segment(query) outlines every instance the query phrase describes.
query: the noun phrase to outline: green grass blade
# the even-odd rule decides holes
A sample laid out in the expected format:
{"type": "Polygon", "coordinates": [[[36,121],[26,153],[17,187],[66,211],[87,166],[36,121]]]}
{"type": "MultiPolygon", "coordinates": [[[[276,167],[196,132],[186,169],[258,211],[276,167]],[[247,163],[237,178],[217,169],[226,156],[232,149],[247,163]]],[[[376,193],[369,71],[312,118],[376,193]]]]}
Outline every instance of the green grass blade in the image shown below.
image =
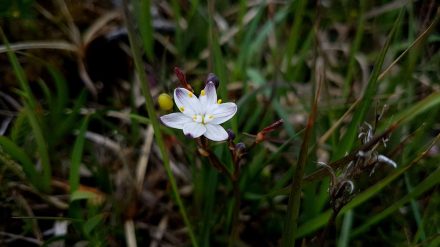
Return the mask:
{"type": "MultiPolygon", "coordinates": [[[[410,107],[399,113],[394,116],[393,115],[394,122],[400,125],[407,123],[412,120],[416,117],[423,113],[436,107],[440,104],[440,92],[434,92],[434,93],[414,104],[410,107]]],[[[381,129],[384,129],[392,125],[391,120],[390,122],[385,125],[386,126],[381,126],[381,129]]]]}
{"type": "Polygon", "coordinates": [[[312,108],[308,118],[306,127],[300,151],[297,165],[293,179],[290,189],[289,199],[287,209],[287,214],[281,240],[281,246],[288,247],[295,245],[295,240],[297,233],[297,228],[299,216],[299,212],[301,203],[301,193],[302,185],[306,162],[307,162],[308,156],[309,143],[311,139],[317,114],[318,101],[320,93],[321,86],[322,81],[319,80],[323,78],[316,78],[318,84],[316,94],[315,92],[312,108]]]}
{"type": "Polygon", "coordinates": [[[357,24],[355,37],[354,40],[353,44],[350,49],[350,52],[348,64],[347,73],[344,79],[344,83],[343,94],[345,100],[348,96],[350,91],[351,85],[351,81],[353,77],[355,70],[355,63],[356,61],[355,56],[358,51],[361,44],[364,31],[365,22],[364,17],[364,13],[366,4],[366,0],[361,0],[360,3],[360,11],[357,24]]]}
{"type": "Polygon", "coordinates": [[[307,235],[323,227],[327,224],[330,219],[332,214],[332,210],[328,210],[313,218],[308,220],[298,228],[296,236],[296,238],[299,238],[307,235]]]}
{"type": "Polygon", "coordinates": [[[132,1],[135,7],[134,8],[137,18],[139,26],[139,31],[143,42],[143,46],[146,55],[149,61],[153,61],[154,57],[153,56],[153,44],[154,40],[153,35],[153,31],[151,15],[151,0],[142,0],[140,1],[132,1]]]}
{"type": "Polygon", "coordinates": [[[390,46],[392,39],[397,27],[400,23],[403,13],[404,9],[402,8],[400,12],[398,17],[394,23],[393,27],[389,34],[388,38],[381,51],[375,63],[373,71],[361,100],[359,107],[355,112],[350,124],[338,147],[333,157],[333,160],[336,160],[342,157],[351,150],[354,143],[356,139],[357,132],[359,127],[364,120],[368,110],[370,108],[378,86],[378,77],[382,68],[383,63],[387,52],[390,46]]]}
{"type": "Polygon", "coordinates": [[[292,6],[289,7],[292,9],[292,16],[294,16],[294,21],[289,35],[288,40],[286,51],[286,57],[289,65],[287,71],[295,71],[290,67],[291,65],[292,57],[293,57],[297,49],[298,43],[302,36],[300,34],[301,28],[303,27],[302,24],[304,18],[304,14],[306,13],[305,9],[308,1],[306,0],[300,0],[296,1],[292,1],[292,6]]]}
{"type": "Polygon", "coordinates": [[[89,236],[92,232],[104,219],[104,214],[99,214],[92,217],[85,222],[83,226],[83,229],[86,236],[89,236]]]}
{"type": "Polygon", "coordinates": [[[68,90],[67,86],[68,84],[64,78],[63,77],[63,76],[57,69],[50,65],[48,65],[47,68],[55,84],[56,94],[52,107],[54,112],[57,116],[61,115],[67,104],[67,100],[69,99],[68,90]]]}
{"type": "Polygon", "coordinates": [[[19,83],[22,90],[26,96],[26,99],[30,105],[31,109],[36,107],[36,102],[34,98],[26,76],[25,72],[21,66],[15,54],[11,48],[9,43],[5,35],[4,34],[3,30],[0,26],[0,33],[2,37],[3,42],[5,46],[8,57],[13,69],[19,83]]]}
{"type": "Polygon", "coordinates": [[[369,218],[367,222],[353,231],[352,236],[356,236],[364,232],[374,225],[390,215],[404,205],[409,202],[413,199],[421,195],[428,190],[440,183],[440,167],[435,172],[431,173],[431,175],[416,186],[414,187],[412,191],[390,206],[381,212],[369,218]]]}
{"type": "Polygon", "coordinates": [[[37,171],[34,164],[31,159],[26,153],[23,149],[18,146],[12,141],[6,137],[2,136],[0,136],[0,145],[6,153],[7,153],[22,166],[23,170],[30,181],[34,186],[38,188],[40,184],[37,171]]]}
{"type": "Polygon", "coordinates": [[[70,202],[74,202],[80,200],[88,200],[92,199],[96,197],[96,194],[90,191],[86,191],[76,190],[72,192],[70,196],[70,202]]]}
{"type": "Polygon", "coordinates": [[[77,190],[79,186],[80,181],[80,177],[79,173],[81,162],[83,155],[84,146],[85,140],[85,135],[88,125],[90,117],[89,119],[88,115],[83,121],[79,130],[79,132],[75,142],[73,148],[71,156],[71,162],[70,166],[69,179],[70,191],[73,192],[77,190]]]}
{"type": "Polygon", "coordinates": [[[47,144],[44,138],[43,132],[39,122],[36,116],[32,111],[29,106],[25,106],[25,111],[28,116],[30,124],[31,125],[36,142],[38,153],[41,160],[42,168],[42,175],[41,180],[42,184],[42,189],[45,191],[50,191],[51,175],[51,168],[49,154],[47,144]]]}
{"type": "Polygon", "coordinates": [[[351,209],[345,213],[344,218],[342,225],[342,228],[340,236],[339,235],[338,247],[345,247],[349,246],[349,241],[351,229],[351,227],[353,219],[353,210],[351,209]]]}
{"type": "Polygon", "coordinates": [[[0,27],[0,31],[2,38],[7,50],[8,57],[24,94],[23,95],[24,111],[27,116],[33,132],[35,139],[39,156],[42,166],[41,189],[45,191],[50,191],[51,175],[51,168],[50,161],[47,144],[45,140],[41,124],[37,117],[35,113],[36,105],[37,105],[34,98],[25,74],[25,73],[18,60],[14,52],[10,48],[8,41],[5,36],[2,29],[0,27]]]}
{"type": "MultiPolygon", "coordinates": [[[[413,199],[411,199],[410,203],[414,218],[417,224],[417,228],[418,228],[420,232],[420,236],[421,240],[425,240],[426,238],[426,236],[423,225],[422,218],[419,205],[417,201],[413,199]]],[[[409,193],[413,190],[413,186],[411,185],[409,175],[406,173],[404,177],[405,179],[405,183],[408,193],[409,193]]]]}

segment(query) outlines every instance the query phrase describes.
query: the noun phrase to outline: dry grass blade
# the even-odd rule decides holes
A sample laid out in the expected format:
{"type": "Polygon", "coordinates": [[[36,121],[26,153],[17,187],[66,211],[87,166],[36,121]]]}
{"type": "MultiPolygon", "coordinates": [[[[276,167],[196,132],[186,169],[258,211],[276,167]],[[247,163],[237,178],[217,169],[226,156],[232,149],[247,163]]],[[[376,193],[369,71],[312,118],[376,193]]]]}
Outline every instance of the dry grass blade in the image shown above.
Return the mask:
{"type": "MultiPolygon", "coordinates": [[[[64,41],[30,41],[26,42],[18,42],[10,45],[10,50],[15,51],[23,50],[36,49],[54,49],[65,50],[73,52],[77,52],[77,46],[71,43],[64,41]]],[[[0,53],[4,53],[8,51],[7,50],[6,46],[2,45],[1,47],[0,45],[0,53]]]]}
{"type": "Polygon", "coordinates": [[[126,220],[124,224],[124,228],[125,232],[126,240],[127,247],[137,247],[136,237],[135,232],[135,228],[133,220],[126,220]]]}
{"type": "Polygon", "coordinates": [[[146,132],[143,146],[142,146],[137,166],[136,179],[138,192],[141,192],[145,176],[145,173],[147,169],[149,158],[151,151],[154,135],[154,130],[152,126],[153,125],[149,125],[146,132]]]}
{"type": "Polygon", "coordinates": [[[119,11],[113,11],[106,13],[100,17],[84,32],[82,36],[83,44],[87,45],[88,44],[99,35],[99,32],[110,22],[116,19],[122,18],[121,17],[121,15],[119,11]]]}

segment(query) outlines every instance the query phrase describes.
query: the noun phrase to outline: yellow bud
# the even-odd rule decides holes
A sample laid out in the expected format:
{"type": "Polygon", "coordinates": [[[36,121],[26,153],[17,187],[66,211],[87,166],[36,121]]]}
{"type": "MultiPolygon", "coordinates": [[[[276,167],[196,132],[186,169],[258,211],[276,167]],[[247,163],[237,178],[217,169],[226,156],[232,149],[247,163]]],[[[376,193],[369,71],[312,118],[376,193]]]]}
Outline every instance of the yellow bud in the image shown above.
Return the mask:
{"type": "Polygon", "coordinates": [[[158,98],[158,102],[160,109],[165,110],[167,111],[172,109],[173,105],[173,101],[170,95],[169,95],[165,93],[161,93],[158,98]]]}

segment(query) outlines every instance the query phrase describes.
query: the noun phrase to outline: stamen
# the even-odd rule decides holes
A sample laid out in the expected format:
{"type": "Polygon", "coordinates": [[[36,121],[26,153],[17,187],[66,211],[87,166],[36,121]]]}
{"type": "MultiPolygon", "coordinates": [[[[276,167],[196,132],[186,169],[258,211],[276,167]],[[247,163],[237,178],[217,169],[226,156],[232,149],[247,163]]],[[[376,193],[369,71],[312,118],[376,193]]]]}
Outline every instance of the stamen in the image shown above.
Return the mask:
{"type": "Polygon", "coordinates": [[[222,100],[220,98],[217,102],[217,104],[221,104],[222,102],[222,100]]]}
{"type": "Polygon", "coordinates": [[[197,115],[194,115],[193,118],[194,121],[198,120],[197,119],[197,115]]]}
{"type": "Polygon", "coordinates": [[[213,119],[214,118],[212,114],[211,116],[210,114],[209,119],[213,119]]]}
{"type": "Polygon", "coordinates": [[[179,110],[182,112],[184,112],[184,107],[180,107],[179,110]]]}
{"type": "Polygon", "coordinates": [[[188,95],[191,99],[193,96],[194,95],[190,92],[189,91],[188,95]]]}
{"type": "Polygon", "coordinates": [[[201,90],[201,96],[205,96],[206,94],[205,90],[201,90]]]}

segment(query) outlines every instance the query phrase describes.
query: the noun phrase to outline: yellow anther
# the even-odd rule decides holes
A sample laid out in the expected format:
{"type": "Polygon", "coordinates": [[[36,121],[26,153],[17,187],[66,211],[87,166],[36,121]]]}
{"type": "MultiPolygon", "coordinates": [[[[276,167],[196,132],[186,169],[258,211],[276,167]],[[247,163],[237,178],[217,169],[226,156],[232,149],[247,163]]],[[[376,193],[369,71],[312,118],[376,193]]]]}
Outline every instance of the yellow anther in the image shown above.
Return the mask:
{"type": "Polygon", "coordinates": [[[210,114],[209,119],[213,119],[214,118],[212,114],[211,116],[210,114]]]}
{"type": "Polygon", "coordinates": [[[191,99],[193,97],[193,93],[189,92],[188,95],[191,99]]]}
{"type": "Polygon", "coordinates": [[[194,115],[193,118],[194,121],[197,120],[197,115],[194,115]]]}
{"type": "Polygon", "coordinates": [[[221,104],[222,102],[222,100],[220,98],[217,102],[217,104],[221,104]]]}
{"type": "Polygon", "coordinates": [[[184,107],[180,107],[179,110],[182,112],[184,112],[184,107]]]}
{"type": "Polygon", "coordinates": [[[201,90],[201,96],[205,96],[206,94],[205,90],[201,90]]]}

